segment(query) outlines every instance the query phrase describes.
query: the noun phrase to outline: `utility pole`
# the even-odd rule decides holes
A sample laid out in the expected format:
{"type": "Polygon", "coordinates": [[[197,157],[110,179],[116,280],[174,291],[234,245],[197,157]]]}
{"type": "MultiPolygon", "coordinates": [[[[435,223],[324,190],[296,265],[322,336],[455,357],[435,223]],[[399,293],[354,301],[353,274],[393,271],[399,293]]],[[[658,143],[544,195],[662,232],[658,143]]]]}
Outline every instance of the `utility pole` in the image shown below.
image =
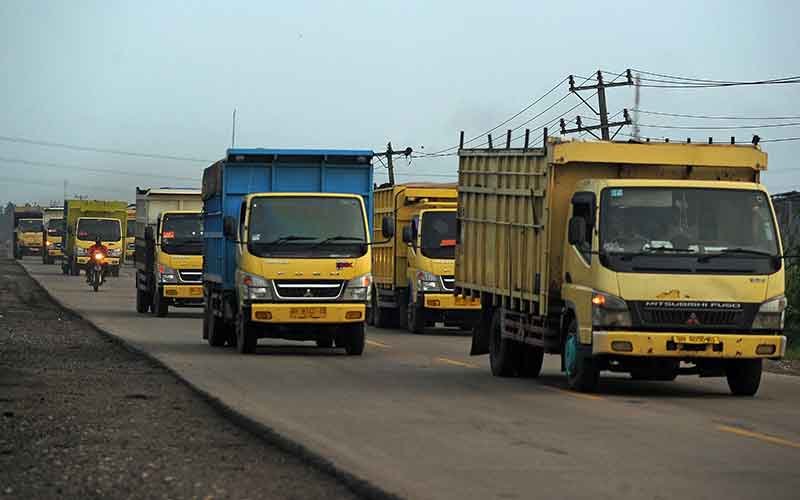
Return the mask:
{"type": "Polygon", "coordinates": [[[625,71],[627,77],[625,82],[618,82],[604,83],[602,73],[599,69],[596,74],[597,85],[587,85],[575,86],[573,75],[569,75],[570,91],[580,98],[595,114],[599,116],[600,124],[591,126],[583,126],[579,115],[576,119],[578,127],[574,129],[566,129],[565,121],[561,118],[561,128],[562,134],[585,131],[590,133],[597,138],[606,141],[614,139],[610,134],[610,127],[619,126],[614,136],[621,130],[622,126],[627,125],[631,123],[627,109],[624,110],[625,121],[619,122],[609,123],[605,89],[613,87],[633,85],[633,78],[630,70],[625,71]],[[577,92],[586,90],[595,90],[598,97],[598,111],[577,92]],[[601,137],[597,137],[591,130],[601,130],[601,137]]]}
{"type": "Polygon", "coordinates": [[[236,123],[236,108],[233,109],[232,124],[231,149],[235,147],[235,143],[236,123]]]}
{"type": "Polygon", "coordinates": [[[395,185],[395,181],[393,159],[393,155],[402,155],[408,157],[412,154],[413,150],[410,146],[401,151],[397,151],[393,150],[391,142],[387,142],[387,148],[385,153],[375,153],[375,157],[380,157],[385,156],[387,160],[387,165],[389,181],[389,185],[395,185]]]}
{"type": "Polygon", "coordinates": [[[640,75],[638,72],[635,77],[635,105],[634,109],[633,122],[633,136],[634,140],[639,141],[640,139],[639,113],[640,103],[640,75]]]}
{"type": "Polygon", "coordinates": [[[394,170],[393,163],[393,152],[391,142],[387,142],[387,149],[386,153],[387,159],[387,164],[388,172],[389,182],[393,187],[395,184],[394,170]]]}

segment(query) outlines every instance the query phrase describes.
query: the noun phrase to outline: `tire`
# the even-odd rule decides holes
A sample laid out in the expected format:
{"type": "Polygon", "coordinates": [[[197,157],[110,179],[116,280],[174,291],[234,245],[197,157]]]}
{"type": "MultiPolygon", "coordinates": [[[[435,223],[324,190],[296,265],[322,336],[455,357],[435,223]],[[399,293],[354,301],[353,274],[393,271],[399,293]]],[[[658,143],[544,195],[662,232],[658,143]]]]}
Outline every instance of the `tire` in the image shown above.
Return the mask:
{"type": "Polygon", "coordinates": [[[424,308],[421,304],[409,302],[407,308],[407,328],[411,333],[418,334],[424,333],[425,327],[425,312],[424,308]]]}
{"type": "Polygon", "coordinates": [[[93,281],[92,286],[94,292],[98,292],[99,287],[99,283],[97,281],[93,281]]]}
{"type": "Polygon", "coordinates": [[[754,396],[758,391],[760,384],[762,372],[762,359],[740,359],[727,361],[725,367],[726,378],[731,392],[737,396],[754,396]]]}
{"type": "Polygon", "coordinates": [[[521,346],[522,351],[520,367],[520,376],[528,378],[535,378],[540,375],[544,357],[544,349],[539,346],[525,344],[521,346]]]}
{"type": "Polygon", "coordinates": [[[162,293],[160,288],[156,287],[154,291],[151,303],[151,313],[157,317],[166,317],[168,313],[168,304],[162,293]]]}
{"type": "Polygon", "coordinates": [[[378,293],[373,294],[372,303],[373,304],[372,311],[372,318],[374,326],[378,328],[388,328],[392,326],[391,313],[386,308],[378,307],[378,293]]]}
{"type": "Polygon", "coordinates": [[[321,348],[332,348],[334,345],[334,339],[332,338],[324,338],[322,339],[317,339],[316,341],[316,345],[321,348]]]}
{"type": "Polygon", "coordinates": [[[111,275],[114,277],[119,277],[119,271],[120,273],[119,267],[116,267],[111,269],[111,275]]]}
{"type": "Polygon", "coordinates": [[[251,354],[255,352],[258,339],[251,321],[244,317],[243,311],[240,311],[236,321],[236,343],[237,351],[241,354],[251,354]]]}
{"type": "Polygon", "coordinates": [[[403,329],[408,329],[408,307],[409,303],[407,293],[396,293],[397,300],[397,310],[396,314],[397,324],[398,328],[403,329]]]}
{"type": "Polygon", "coordinates": [[[204,309],[203,324],[204,334],[210,347],[223,347],[228,339],[229,333],[220,319],[213,315],[213,314],[207,303],[204,309]]]}
{"type": "Polygon", "coordinates": [[[150,299],[147,293],[142,291],[137,288],[136,295],[136,307],[137,313],[148,313],[150,306],[150,299]]]}
{"type": "Polygon", "coordinates": [[[599,371],[591,355],[580,349],[580,345],[578,331],[578,324],[576,320],[572,319],[569,325],[563,353],[568,385],[572,389],[581,392],[595,392],[599,381],[599,371]]]}
{"type": "Polygon", "coordinates": [[[80,274],[80,269],[78,266],[77,260],[73,259],[70,264],[70,275],[73,276],[79,276],[80,274]]]}
{"type": "Polygon", "coordinates": [[[342,332],[337,340],[336,344],[344,347],[347,355],[354,356],[358,356],[362,355],[365,347],[365,327],[364,323],[359,323],[355,324],[352,324],[342,327],[342,332]]]}
{"type": "Polygon", "coordinates": [[[521,345],[510,339],[501,337],[501,311],[498,307],[494,312],[491,323],[490,332],[490,353],[490,364],[492,375],[500,377],[512,377],[517,376],[521,362],[521,345]]]}

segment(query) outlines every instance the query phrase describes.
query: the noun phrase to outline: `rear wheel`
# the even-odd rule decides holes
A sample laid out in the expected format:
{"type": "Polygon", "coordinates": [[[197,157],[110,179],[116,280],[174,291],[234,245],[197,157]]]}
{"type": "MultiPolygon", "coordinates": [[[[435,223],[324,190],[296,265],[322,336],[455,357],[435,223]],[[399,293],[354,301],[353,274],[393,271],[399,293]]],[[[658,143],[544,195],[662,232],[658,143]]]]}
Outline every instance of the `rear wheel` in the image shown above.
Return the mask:
{"type": "Polygon", "coordinates": [[[502,337],[501,312],[499,308],[494,311],[491,322],[489,350],[491,371],[494,376],[503,377],[512,377],[517,375],[520,363],[521,353],[520,344],[510,339],[502,337]]]}
{"type": "Polygon", "coordinates": [[[168,312],[168,304],[166,298],[163,297],[163,291],[160,287],[156,287],[153,294],[152,301],[151,310],[153,314],[158,317],[163,317],[167,316],[168,312]]]}
{"type": "Polygon", "coordinates": [[[203,324],[204,334],[210,346],[215,347],[223,347],[228,337],[228,332],[221,320],[213,314],[213,312],[207,304],[204,310],[203,324]]]}
{"type": "Polygon", "coordinates": [[[379,302],[378,292],[377,287],[372,298],[372,318],[374,326],[380,328],[387,328],[391,326],[391,313],[385,308],[379,307],[379,302]]]}
{"type": "Polygon", "coordinates": [[[544,354],[543,347],[525,344],[520,346],[522,350],[520,369],[520,375],[523,377],[534,378],[539,376],[543,364],[544,354]]]}
{"type": "Polygon", "coordinates": [[[739,396],[752,396],[756,394],[759,388],[762,374],[762,359],[740,359],[726,361],[725,371],[728,384],[732,394],[739,396]]]}
{"type": "Polygon", "coordinates": [[[138,289],[137,288],[136,297],[136,309],[138,313],[147,313],[149,309],[150,305],[150,299],[147,293],[138,289]]]}
{"type": "Polygon", "coordinates": [[[257,344],[257,337],[254,326],[250,320],[246,318],[242,312],[240,311],[236,321],[236,343],[237,351],[242,354],[251,354],[255,352],[257,344]]]}
{"type": "Polygon", "coordinates": [[[569,325],[563,353],[564,358],[564,364],[567,376],[567,381],[570,388],[582,392],[594,392],[597,387],[599,379],[599,372],[592,356],[582,349],[579,341],[578,324],[576,320],[572,319],[569,325]]]}

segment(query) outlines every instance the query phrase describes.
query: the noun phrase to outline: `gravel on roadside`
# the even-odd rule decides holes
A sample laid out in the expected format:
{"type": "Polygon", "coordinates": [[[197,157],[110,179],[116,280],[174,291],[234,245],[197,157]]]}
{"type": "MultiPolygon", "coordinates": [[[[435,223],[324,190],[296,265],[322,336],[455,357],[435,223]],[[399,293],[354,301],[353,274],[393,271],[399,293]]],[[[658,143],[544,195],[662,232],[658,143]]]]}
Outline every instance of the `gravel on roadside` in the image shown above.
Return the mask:
{"type": "Polygon", "coordinates": [[[353,492],[340,481],[231,423],[163,368],[101,335],[90,325],[54,304],[14,261],[0,259],[0,498],[73,499],[108,498],[222,498],[327,499],[356,498],[353,492]]]}

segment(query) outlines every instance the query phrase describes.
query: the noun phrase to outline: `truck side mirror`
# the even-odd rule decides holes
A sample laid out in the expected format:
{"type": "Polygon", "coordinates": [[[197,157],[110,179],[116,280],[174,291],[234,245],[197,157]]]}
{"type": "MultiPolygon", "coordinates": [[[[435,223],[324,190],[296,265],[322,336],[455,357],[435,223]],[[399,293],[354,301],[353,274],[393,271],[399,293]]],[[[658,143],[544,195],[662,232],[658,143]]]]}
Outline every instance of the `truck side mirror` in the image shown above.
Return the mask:
{"type": "Polygon", "coordinates": [[[395,233],[395,227],[393,218],[389,216],[384,216],[382,220],[382,234],[385,239],[390,239],[394,237],[395,233]]]}
{"type": "Polygon", "coordinates": [[[413,231],[410,225],[406,225],[408,226],[403,227],[402,234],[402,238],[403,242],[407,244],[411,244],[413,241],[413,231]]]}
{"type": "Polygon", "coordinates": [[[237,231],[236,226],[237,226],[237,222],[235,218],[231,216],[225,216],[223,220],[223,233],[226,239],[236,240],[236,235],[237,231]]]}
{"type": "Polygon", "coordinates": [[[144,236],[146,241],[152,241],[155,239],[154,234],[154,230],[152,226],[145,227],[145,231],[144,236]]]}
{"type": "Polygon", "coordinates": [[[586,233],[587,225],[585,219],[581,217],[577,217],[573,216],[569,221],[568,230],[568,242],[572,245],[580,245],[586,241],[586,233]]]}

